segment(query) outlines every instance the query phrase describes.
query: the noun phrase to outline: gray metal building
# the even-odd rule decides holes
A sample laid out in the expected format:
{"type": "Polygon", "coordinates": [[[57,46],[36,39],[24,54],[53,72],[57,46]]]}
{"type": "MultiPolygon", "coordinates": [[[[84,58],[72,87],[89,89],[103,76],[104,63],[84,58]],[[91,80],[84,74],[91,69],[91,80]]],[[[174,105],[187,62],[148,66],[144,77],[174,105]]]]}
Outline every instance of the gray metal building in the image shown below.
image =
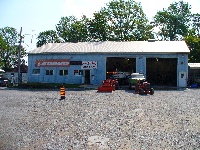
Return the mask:
{"type": "Polygon", "coordinates": [[[200,84],[200,63],[188,63],[189,71],[188,76],[189,82],[189,84],[193,84],[196,83],[200,84]]]}
{"type": "MultiPolygon", "coordinates": [[[[122,58],[128,60],[130,59],[133,60],[129,65],[133,68],[131,72],[138,72],[142,71],[147,79],[154,83],[158,82],[164,85],[168,83],[174,83],[170,80],[175,80],[175,86],[180,87],[187,87],[188,71],[188,53],[190,52],[185,42],[183,41],[151,41],[138,41],[116,42],[112,41],[98,42],[90,42],[68,43],[53,43],[47,44],[35,49],[28,53],[28,82],[57,83],[80,84],[95,84],[100,85],[104,79],[106,79],[107,66],[110,59],[115,58],[122,58]]],[[[114,61],[112,65],[116,65],[114,61]]]]}

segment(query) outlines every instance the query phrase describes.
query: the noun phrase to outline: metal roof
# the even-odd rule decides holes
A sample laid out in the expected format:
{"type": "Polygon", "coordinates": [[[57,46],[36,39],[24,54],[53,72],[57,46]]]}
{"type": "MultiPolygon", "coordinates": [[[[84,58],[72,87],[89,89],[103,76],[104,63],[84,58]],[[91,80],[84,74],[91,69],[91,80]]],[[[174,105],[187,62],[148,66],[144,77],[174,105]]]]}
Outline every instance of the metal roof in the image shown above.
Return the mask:
{"type": "Polygon", "coordinates": [[[105,41],[103,42],[87,42],[69,43],[71,42],[63,43],[50,43],[37,48],[29,52],[29,54],[33,54],[52,53],[188,53],[190,52],[185,42],[186,41],[155,41],[151,42],[145,41],[129,41],[121,42],[109,41],[105,41]]]}
{"type": "Polygon", "coordinates": [[[188,63],[188,66],[192,69],[200,69],[200,63],[188,63]]]}
{"type": "Polygon", "coordinates": [[[5,72],[4,70],[0,69],[0,73],[5,72]]]}

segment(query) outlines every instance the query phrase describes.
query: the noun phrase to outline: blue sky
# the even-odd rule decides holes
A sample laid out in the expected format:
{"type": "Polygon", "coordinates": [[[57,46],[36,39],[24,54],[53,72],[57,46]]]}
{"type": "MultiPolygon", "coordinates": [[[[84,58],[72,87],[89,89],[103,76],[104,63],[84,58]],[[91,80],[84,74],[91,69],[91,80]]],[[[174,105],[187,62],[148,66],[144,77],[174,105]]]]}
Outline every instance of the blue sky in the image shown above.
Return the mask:
{"type": "MultiPolygon", "coordinates": [[[[79,18],[84,14],[91,19],[93,13],[100,10],[100,8],[105,6],[110,0],[0,0],[0,28],[3,28],[7,26],[16,28],[19,33],[22,26],[22,34],[25,35],[25,43],[24,45],[27,49],[27,51],[31,50],[35,48],[36,38],[39,32],[47,30],[55,30],[56,25],[63,16],[68,16],[73,15],[79,18]],[[34,41],[31,43],[31,39],[34,41]]],[[[136,2],[141,2],[143,10],[150,20],[156,13],[158,11],[168,7],[174,0],[136,0],[136,2]]],[[[192,13],[200,13],[200,0],[184,0],[192,6],[192,13]]]]}

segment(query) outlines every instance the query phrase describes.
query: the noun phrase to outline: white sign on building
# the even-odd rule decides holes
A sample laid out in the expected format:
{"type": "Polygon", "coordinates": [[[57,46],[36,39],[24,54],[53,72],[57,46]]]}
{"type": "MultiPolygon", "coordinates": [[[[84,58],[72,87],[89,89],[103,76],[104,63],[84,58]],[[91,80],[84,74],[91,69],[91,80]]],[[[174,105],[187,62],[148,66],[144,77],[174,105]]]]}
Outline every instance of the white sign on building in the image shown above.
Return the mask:
{"type": "Polygon", "coordinates": [[[82,70],[87,69],[97,69],[97,61],[82,61],[81,69],[84,69],[82,70]]]}

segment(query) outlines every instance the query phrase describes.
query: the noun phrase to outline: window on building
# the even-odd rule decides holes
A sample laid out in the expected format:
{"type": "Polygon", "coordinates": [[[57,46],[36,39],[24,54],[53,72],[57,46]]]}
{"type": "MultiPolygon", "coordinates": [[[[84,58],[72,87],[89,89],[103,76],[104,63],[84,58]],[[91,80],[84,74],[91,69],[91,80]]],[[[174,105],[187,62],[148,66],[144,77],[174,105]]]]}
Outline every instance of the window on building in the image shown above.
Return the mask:
{"type": "Polygon", "coordinates": [[[46,70],[46,75],[53,75],[54,71],[52,70],[46,70]]]}
{"type": "Polygon", "coordinates": [[[83,70],[74,70],[74,75],[83,75],[83,70]]]}
{"type": "Polygon", "coordinates": [[[60,76],[64,76],[68,75],[68,70],[60,70],[59,73],[60,76]]]}
{"type": "Polygon", "coordinates": [[[32,74],[37,75],[41,74],[40,73],[40,69],[33,69],[32,72],[32,74]]]}

